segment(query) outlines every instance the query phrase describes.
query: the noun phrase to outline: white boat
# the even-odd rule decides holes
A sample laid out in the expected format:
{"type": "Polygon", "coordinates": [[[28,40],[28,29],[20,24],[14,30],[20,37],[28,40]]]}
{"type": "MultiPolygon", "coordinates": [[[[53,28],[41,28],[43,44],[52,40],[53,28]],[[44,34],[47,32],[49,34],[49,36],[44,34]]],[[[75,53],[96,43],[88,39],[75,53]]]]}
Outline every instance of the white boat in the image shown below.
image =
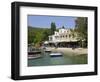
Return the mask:
{"type": "Polygon", "coordinates": [[[54,53],[56,52],[49,54],[51,57],[56,57],[63,56],[63,54],[58,52],[54,53]]]}

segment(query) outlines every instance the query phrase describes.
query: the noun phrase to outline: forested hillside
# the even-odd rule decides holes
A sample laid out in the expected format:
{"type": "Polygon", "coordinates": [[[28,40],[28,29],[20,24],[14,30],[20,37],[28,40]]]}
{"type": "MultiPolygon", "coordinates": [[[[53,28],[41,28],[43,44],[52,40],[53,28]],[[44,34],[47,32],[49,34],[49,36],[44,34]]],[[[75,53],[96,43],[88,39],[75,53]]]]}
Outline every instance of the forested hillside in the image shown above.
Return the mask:
{"type": "Polygon", "coordinates": [[[30,27],[29,25],[28,30],[28,44],[33,43],[36,45],[38,45],[44,41],[48,40],[48,37],[50,34],[51,33],[49,28],[45,28],[35,27],[30,27]]]}

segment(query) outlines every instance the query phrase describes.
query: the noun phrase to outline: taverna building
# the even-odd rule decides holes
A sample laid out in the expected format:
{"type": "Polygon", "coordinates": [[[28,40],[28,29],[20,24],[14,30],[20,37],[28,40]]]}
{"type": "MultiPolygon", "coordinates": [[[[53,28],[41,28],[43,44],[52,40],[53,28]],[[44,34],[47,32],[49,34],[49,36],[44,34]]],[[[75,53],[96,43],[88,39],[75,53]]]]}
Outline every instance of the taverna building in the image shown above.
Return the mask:
{"type": "Polygon", "coordinates": [[[77,39],[77,34],[74,32],[72,31],[75,29],[68,29],[63,28],[59,29],[59,30],[54,32],[54,34],[49,36],[49,38],[48,36],[49,40],[44,42],[44,45],[47,47],[55,47],[53,46],[58,47],[79,47],[79,41],[77,39]]]}

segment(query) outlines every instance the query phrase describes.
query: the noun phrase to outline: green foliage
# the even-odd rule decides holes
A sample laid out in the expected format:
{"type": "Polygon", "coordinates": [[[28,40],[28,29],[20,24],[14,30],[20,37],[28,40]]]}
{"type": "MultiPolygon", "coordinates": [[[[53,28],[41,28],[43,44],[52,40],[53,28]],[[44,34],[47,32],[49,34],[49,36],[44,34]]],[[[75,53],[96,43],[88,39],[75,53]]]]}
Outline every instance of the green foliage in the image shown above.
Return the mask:
{"type": "Polygon", "coordinates": [[[51,25],[51,34],[54,34],[54,31],[56,31],[56,26],[54,22],[52,22],[51,25]]]}
{"type": "Polygon", "coordinates": [[[51,33],[50,29],[46,29],[43,33],[43,41],[45,41],[49,39],[48,37],[51,33]]]}
{"type": "Polygon", "coordinates": [[[62,26],[63,29],[66,27],[62,26]]]}
{"type": "Polygon", "coordinates": [[[72,38],[76,37],[76,35],[74,34],[76,34],[75,30],[71,29],[70,28],[72,38]]]}
{"type": "Polygon", "coordinates": [[[35,36],[34,37],[35,33],[32,31],[31,27],[29,30],[28,28],[28,43],[33,43],[35,36]]]}
{"type": "Polygon", "coordinates": [[[81,43],[83,46],[85,45],[87,45],[87,38],[88,38],[87,35],[88,37],[87,29],[88,31],[87,22],[87,18],[85,17],[78,17],[76,20],[76,26],[75,31],[76,31],[78,35],[78,39],[81,40],[81,43]],[[84,45],[83,45],[82,41],[83,39],[84,41],[85,39],[86,43],[84,43],[84,45]]]}
{"type": "Polygon", "coordinates": [[[34,43],[36,47],[38,44],[38,46],[44,41],[48,40],[48,36],[50,35],[50,29],[46,28],[42,28],[34,27],[28,27],[28,44],[34,43]]]}

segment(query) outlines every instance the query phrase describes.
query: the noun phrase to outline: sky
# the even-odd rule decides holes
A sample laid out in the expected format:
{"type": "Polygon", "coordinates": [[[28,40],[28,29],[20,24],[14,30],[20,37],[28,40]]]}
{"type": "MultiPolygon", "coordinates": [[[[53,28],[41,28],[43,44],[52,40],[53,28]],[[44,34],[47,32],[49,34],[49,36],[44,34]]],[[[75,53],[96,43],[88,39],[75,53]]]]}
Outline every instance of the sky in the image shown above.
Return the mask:
{"type": "Polygon", "coordinates": [[[66,28],[74,28],[75,26],[75,21],[76,17],[66,16],[53,16],[39,15],[28,15],[28,26],[37,27],[46,28],[50,28],[51,26],[51,22],[55,22],[56,26],[56,28],[61,28],[63,26],[66,28]]]}

